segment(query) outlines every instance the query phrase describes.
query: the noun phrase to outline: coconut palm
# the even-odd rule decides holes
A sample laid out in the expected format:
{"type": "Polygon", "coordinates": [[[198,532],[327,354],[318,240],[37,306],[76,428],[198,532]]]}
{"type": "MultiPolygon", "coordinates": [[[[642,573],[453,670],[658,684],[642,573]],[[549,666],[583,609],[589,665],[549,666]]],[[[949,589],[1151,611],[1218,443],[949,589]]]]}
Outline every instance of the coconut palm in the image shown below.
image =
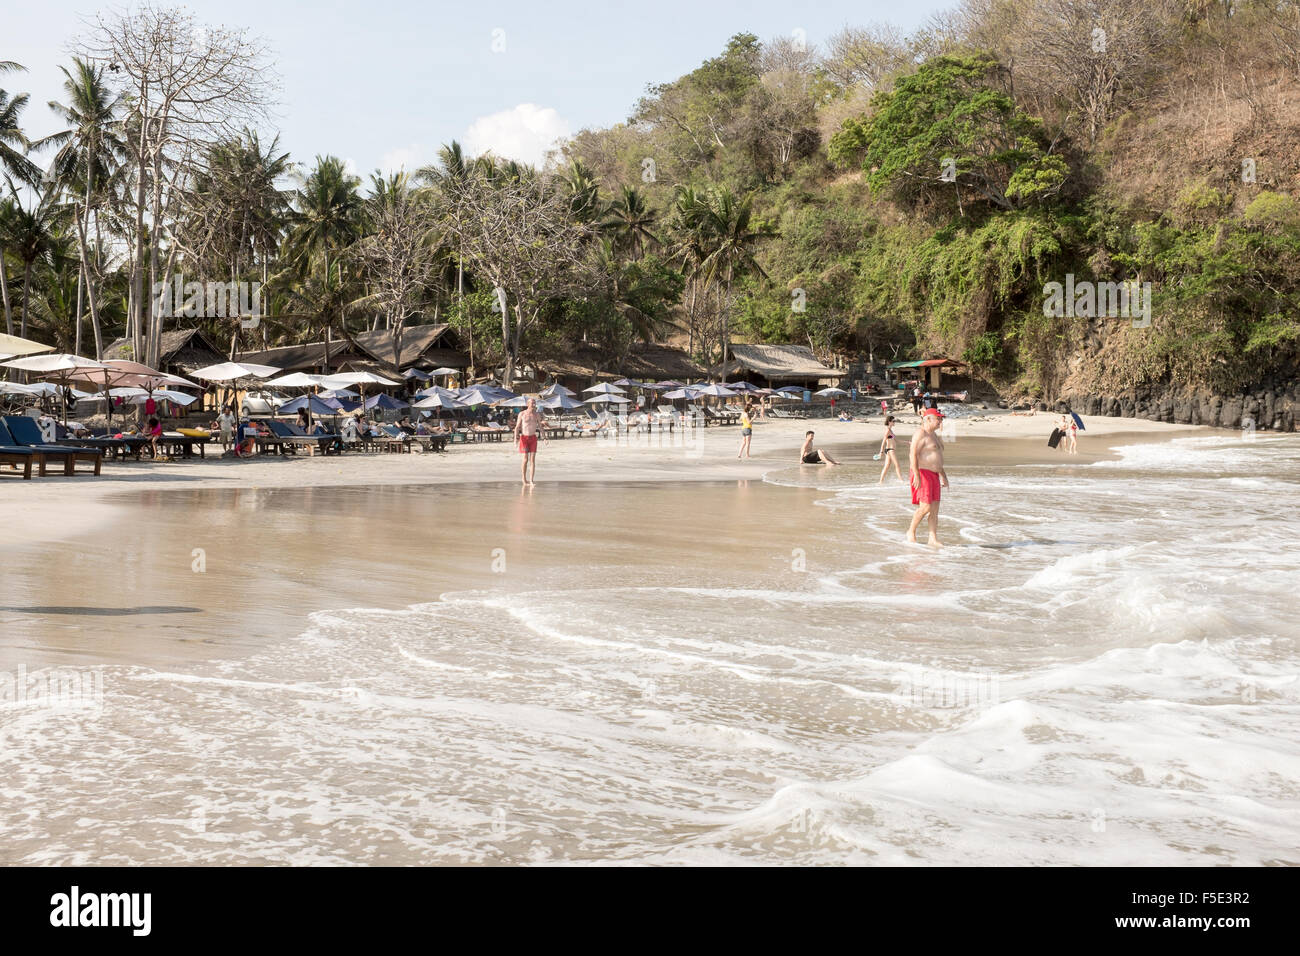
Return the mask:
{"type": "Polygon", "coordinates": [[[361,179],[348,172],[342,160],[329,155],[316,157],[316,166],[303,181],[294,198],[293,226],[289,238],[296,259],[305,267],[312,258],[321,258],[325,275],[329,273],[331,260],[341,250],[361,236],[363,229],[363,201],[360,191],[361,179]]]}
{"type": "Polygon", "coordinates": [[[722,317],[722,365],[724,369],[728,360],[731,292],[735,278],[755,274],[766,281],[767,275],[753,254],[758,241],[775,234],[769,226],[753,219],[752,194],[740,199],[726,186],[711,190],[702,215],[703,242],[706,253],[701,265],[706,283],[713,285],[718,295],[719,313],[722,317]]]}
{"type": "Polygon", "coordinates": [[[641,259],[645,245],[659,246],[663,243],[651,229],[658,219],[658,215],[649,205],[644,195],[633,187],[623,186],[618,197],[609,205],[607,218],[600,228],[613,236],[617,247],[630,250],[633,260],[641,259]]]}
{"type": "MultiPolygon", "coordinates": [[[[39,181],[41,170],[25,155],[31,144],[22,131],[20,118],[30,99],[29,94],[18,94],[11,97],[5,90],[0,89],[0,175],[15,178],[28,185],[34,185],[39,181]]],[[[0,61],[0,74],[26,70],[20,65],[11,61],[0,61]]]]}
{"type": "Polygon", "coordinates": [[[105,84],[102,69],[75,57],[72,72],[62,66],[67,103],[52,101],[48,105],[67,125],[67,129],[41,140],[36,146],[55,145],[59,147],[46,176],[58,189],[74,197],[77,252],[80,272],[76,297],[74,349],[80,351],[83,290],[89,299],[96,356],[102,356],[103,345],[96,287],[96,270],[92,270],[88,254],[91,210],[102,200],[105,189],[126,150],[116,115],[118,99],[105,84]]]}
{"type": "Polygon", "coordinates": [[[19,335],[26,337],[33,289],[33,272],[37,264],[48,257],[54,245],[57,231],[64,221],[66,208],[51,200],[52,193],[46,193],[30,206],[25,207],[18,200],[17,193],[13,192],[13,201],[5,222],[5,234],[0,240],[0,246],[7,246],[11,254],[21,263],[23,270],[22,299],[22,314],[19,335]]]}

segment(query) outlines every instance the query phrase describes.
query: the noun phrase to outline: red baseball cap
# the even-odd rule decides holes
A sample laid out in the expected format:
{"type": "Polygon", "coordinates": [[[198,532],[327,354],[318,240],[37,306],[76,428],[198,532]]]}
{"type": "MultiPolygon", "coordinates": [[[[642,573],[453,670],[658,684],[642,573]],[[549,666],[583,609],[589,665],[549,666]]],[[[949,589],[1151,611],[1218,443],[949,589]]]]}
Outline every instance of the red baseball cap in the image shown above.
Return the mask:
{"type": "Polygon", "coordinates": [[[936,408],[925,408],[922,412],[922,416],[935,416],[941,418],[946,417],[936,408]]]}

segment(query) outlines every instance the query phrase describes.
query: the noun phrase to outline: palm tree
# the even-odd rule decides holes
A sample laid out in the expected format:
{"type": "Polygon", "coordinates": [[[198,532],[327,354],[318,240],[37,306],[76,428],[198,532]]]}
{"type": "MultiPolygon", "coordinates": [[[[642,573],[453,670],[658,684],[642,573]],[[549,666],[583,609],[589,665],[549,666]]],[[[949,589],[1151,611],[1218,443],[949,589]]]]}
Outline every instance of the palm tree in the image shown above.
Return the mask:
{"type": "Polygon", "coordinates": [[[623,186],[618,197],[610,205],[608,211],[609,217],[602,225],[602,229],[615,237],[616,245],[629,249],[634,260],[641,259],[644,244],[661,245],[661,240],[650,230],[659,217],[649,205],[644,195],[633,187],[623,186]]]}
{"type": "Polygon", "coordinates": [[[36,143],[37,149],[48,144],[59,146],[46,177],[61,190],[79,198],[80,204],[75,217],[80,272],[76,300],[74,349],[79,352],[81,343],[82,293],[88,295],[97,359],[103,355],[103,342],[95,284],[96,274],[91,268],[88,255],[90,211],[102,199],[103,189],[126,152],[126,145],[121,137],[116,116],[118,97],[112,94],[104,82],[102,69],[75,57],[72,72],[62,66],[67,104],[50,101],[49,106],[69,127],[36,143]]]}
{"type": "MultiPolygon", "coordinates": [[[[314,280],[315,293],[311,298],[319,304],[333,303],[344,285],[339,254],[362,235],[364,227],[364,204],[360,191],[361,179],[346,170],[343,161],[333,156],[317,156],[315,166],[296,192],[289,243],[301,277],[314,280]],[[312,266],[315,262],[321,263],[319,271],[312,266]]],[[[344,312],[331,306],[328,313],[321,316],[328,348],[329,332],[336,321],[346,337],[344,312]]]]}
{"type": "MultiPolygon", "coordinates": [[[[28,94],[19,94],[11,99],[4,90],[0,88],[0,175],[8,181],[12,191],[12,179],[16,178],[27,185],[39,181],[40,169],[24,155],[30,144],[20,127],[20,116],[29,101],[28,94]]],[[[6,245],[5,237],[13,215],[12,201],[7,198],[0,199],[0,297],[3,301],[7,333],[13,334],[13,318],[5,267],[6,245]]],[[[18,62],[0,61],[0,74],[25,70],[18,62]]]]}
{"type": "Polygon", "coordinates": [[[749,274],[756,274],[763,280],[769,278],[754,256],[755,247],[760,239],[774,235],[774,231],[766,224],[754,221],[752,207],[752,194],[739,199],[728,186],[711,190],[703,217],[706,255],[701,265],[706,283],[713,285],[718,294],[719,314],[723,317],[721,362],[724,378],[730,343],[730,306],[733,283],[736,278],[749,274]]]}
{"type": "Polygon", "coordinates": [[[697,297],[701,281],[704,260],[706,256],[705,239],[707,228],[707,206],[704,198],[692,186],[678,187],[673,201],[670,224],[674,237],[671,249],[671,257],[679,264],[690,290],[687,306],[687,318],[690,338],[688,349],[690,355],[695,353],[697,297]]]}
{"type": "Polygon", "coordinates": [[[7,217],[5,236],[0,241],[0,246],[7,245],[23,267],[23,308],[19,335],[26,337],[32,294],[32,274],[36,264],[48,256],[54,246],[55,236],[66,209],[51,200],[52,193],[45,193],[31,208],[23,207],[14,191],[12,207],[7,217]]]}
{"type": "Polygon", "coordinates": [[[602,212],[602,204],[599,193],[599,186],[588,167],[576,158],[563,175],[563,181],[570,195],[570,208],[575,219],[581,222],[594,222],[602,212]]]}
{"type": "MultiPolygon", "coordinates": [[[[0,175],[16,178],[26,184],[34,186],[40,179],[40,170],[25,154],[31,145],[21,128],[20,118],[30,99],[29,94],[17,94],[11,98],[4,89],[0,89],[0,175]]],[[[0,74],[26,70],[20,65],[11,61],[0,61],[0,74]]]]}

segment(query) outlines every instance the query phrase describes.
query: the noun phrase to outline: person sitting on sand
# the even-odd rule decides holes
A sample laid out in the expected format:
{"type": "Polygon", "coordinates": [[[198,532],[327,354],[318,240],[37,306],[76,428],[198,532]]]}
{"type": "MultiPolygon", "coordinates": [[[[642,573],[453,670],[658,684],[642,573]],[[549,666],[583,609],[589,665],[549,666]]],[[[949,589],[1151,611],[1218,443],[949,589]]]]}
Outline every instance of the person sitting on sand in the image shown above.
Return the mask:
{"type": "Polygon", "coordinates": [[[799,460],[801,464],[821,464],[838,465],[839,463],[824,451],[813,449],[815,432],[808,430],[799,454],[799,460]]]}
{"type": "Polygon", "coordinates": [[[912,518],[907,534],[907,541],[916,543],[916,533],[921,520],[928,517],[929,533],[929,545],[939,548],[938,521],[941,487],[950,487],[944,466],[944,451],[942,441],[937,433],[944,415],[936,409],[926,409],[923,413],[921,426],[910,442],[909,465],[912,503],[918,506],[912,518]]]}
{"type": "Polygon", "coordinates": [[[894,416],[888,415],[885,422],[885,431],[880,448],[879,455],[884,461],[878,484],[882,484],[892,463],[898,481],[903,482],[896,455],[896,438],[893,430],[894,416]]]}
{"type": "Polygon", "coordinates": [[[838,420],[841,422],[851,422],[854,420],[853,416],[846,411],[841,411],[838,416],[838,420]]]}

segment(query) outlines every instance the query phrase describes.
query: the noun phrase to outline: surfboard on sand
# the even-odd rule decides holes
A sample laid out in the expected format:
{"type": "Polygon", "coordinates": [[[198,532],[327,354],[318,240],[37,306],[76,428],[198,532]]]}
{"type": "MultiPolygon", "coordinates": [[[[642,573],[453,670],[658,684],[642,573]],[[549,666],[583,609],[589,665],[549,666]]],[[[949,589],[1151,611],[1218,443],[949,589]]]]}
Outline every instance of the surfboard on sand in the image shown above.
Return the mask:
{"type": "Polygon", "coordinates": [[[1064,433],[1058,428],[1054,428],[1052,433],[1048,441],[1048,447],[1053,449],[1057,447],[1064,433]]]}

